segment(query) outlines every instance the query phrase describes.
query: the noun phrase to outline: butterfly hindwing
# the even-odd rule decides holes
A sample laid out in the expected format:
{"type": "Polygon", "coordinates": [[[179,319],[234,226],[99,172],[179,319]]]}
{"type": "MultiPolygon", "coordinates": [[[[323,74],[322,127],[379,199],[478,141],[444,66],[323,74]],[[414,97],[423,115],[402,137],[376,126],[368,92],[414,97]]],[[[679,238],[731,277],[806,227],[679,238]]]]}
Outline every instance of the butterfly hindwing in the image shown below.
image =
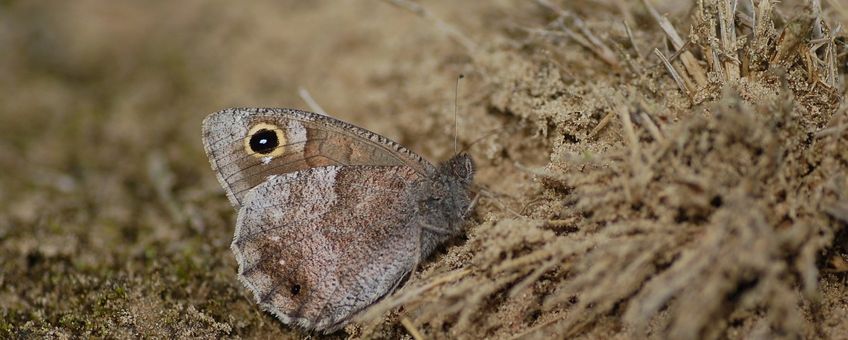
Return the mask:
{"type": "Polygon", "coordinates": [[[398,254],[419,254],[421,229],[413,218],[414,200],[406,199],[411,183],[421,178],[418,173],[406,166],[326,166],[273,177],[259,185],[246,195],[238,217],[236,233],[232,247],[239,265],[239,276],[261,305],[287,323],[296,323],[303,327],[330,330],[390,291],[405,274],[412,270],[419,259],[415,256],[398,256],[398,254]]]}
{"type": "Polygon", "coordinates": [[[224,110],[212,114],[204,120],[203,127],[204,146],[211,163],[233,206],[240,207],[247,191],[265,181],[268,176],[284,174],[311,168],[332,165],[365,165],[408,166],[420,173],[432,173],[433,166],[414,153],[380,135],[327,116],[291,109],[265,109],[246,108],[224,110]]]}

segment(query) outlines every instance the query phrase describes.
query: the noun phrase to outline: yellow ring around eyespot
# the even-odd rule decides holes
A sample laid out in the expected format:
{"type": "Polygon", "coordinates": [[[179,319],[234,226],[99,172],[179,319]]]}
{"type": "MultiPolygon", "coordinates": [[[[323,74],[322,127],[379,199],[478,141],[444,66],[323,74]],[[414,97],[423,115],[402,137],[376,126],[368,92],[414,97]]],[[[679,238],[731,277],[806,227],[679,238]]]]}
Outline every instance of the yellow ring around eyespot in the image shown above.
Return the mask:
{"type": "Polygon", "coordinates": [[[260,159],[271,157],[270,158],[282,155],[285,151],[285,146],[287,141],[284,130],[278,126],[267,123],[258,123],[249,129],[247,136],[244,138],[243,142],[245,150],[248,154],[260,159]],[[276,135],[278,141],[278,145],[272,152],[265,154],[253,151],[250,145],[250,141],[253,135],[262,130],[266,130],[273,131],[276,135]]]}

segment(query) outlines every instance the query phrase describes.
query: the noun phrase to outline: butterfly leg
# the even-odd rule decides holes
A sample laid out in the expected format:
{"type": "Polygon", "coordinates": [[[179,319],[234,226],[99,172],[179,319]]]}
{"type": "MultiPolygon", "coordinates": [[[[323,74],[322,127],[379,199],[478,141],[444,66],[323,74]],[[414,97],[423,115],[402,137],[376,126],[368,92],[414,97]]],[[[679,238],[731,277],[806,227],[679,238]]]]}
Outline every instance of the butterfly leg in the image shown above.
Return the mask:
{"type": "Polygon", "coordinates": [[[496,194],[495,192],[483,189],[478,190],[478,194],[484,197],[492,200],[492,202],[499,206],[502,209],[512,214],[518,218],[524,218],[524,216],[512,209],[507,206],[498,196],[503,196],[503,194],[496,194]]]}
{"type": "Polygon", "coordinates": [[[423,245],[422,239],[423,235],[423,225],[421,230],[419,230],[417,241],[417,250],[415,253],[415,258],[414,263],[409,274],[409,280],[406,282],[412,281],[413,277],[417,271],[418,268],[421,262],[421,253],[423,245]]]}
{"type": "Polygon", "coordinates": [[[422,224],[421,226],[422,230],[424,230],[432,232],[436,234],[444,236],[447,235],[452,235],[453,233],[450,229],[435,227],[429,224],[422,224]]]}
{"type": "Polygon", "coordinates": [[[476,193],[465,212],[463,213],[462,218],[465,219],[473,210],[478,202],[481,195],[480,192],[476,193]]]}

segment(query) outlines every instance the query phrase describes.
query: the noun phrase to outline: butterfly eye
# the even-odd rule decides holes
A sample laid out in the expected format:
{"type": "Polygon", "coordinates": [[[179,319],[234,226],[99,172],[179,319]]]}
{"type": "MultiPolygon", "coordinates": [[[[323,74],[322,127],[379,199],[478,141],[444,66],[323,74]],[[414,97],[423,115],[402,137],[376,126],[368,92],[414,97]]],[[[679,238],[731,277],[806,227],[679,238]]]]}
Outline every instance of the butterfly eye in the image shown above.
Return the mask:
{"type": "Polygon", "coordinates": [[[282,129],[274,125],[266,123],[260,123],[253,126],[249,131],[248,135],[244,141],[245,152],[258,158],[275,157],[283,154],[285,150],[286,140],[286,135],[282,129]]]}

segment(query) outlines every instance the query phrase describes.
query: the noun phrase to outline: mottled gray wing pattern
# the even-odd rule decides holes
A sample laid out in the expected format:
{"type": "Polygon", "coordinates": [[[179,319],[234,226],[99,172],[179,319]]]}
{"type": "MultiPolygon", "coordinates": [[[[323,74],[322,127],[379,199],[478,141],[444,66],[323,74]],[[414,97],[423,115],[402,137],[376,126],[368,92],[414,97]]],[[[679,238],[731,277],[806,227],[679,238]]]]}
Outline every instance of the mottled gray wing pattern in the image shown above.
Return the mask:
{"type": "Polygon", "coordinates": [[[413,224],[414,201],[405,197],[411,183],[422,177],[413,168],[402,166],[324,166],[272,177],[249,191],[239,212],[236,232],[232,247],[239,265],[239,277],[254,294],[260,305],[274,314],[285,323],[295,323],[306,328],[330,331],[390,291],[418,262],[421,227],[413,224]]]}
{"type": "Polygon", "coordinates": [[[364,129],[330,117],[308,112],[290,109],[234,108],[212,113],[203,121],[203,142],[212,167],[232,204],[239,209],[244,197],[250,189],[265,181],[268,176],[294,172],[316,167],[332,165],[382,165],[407,166],[422,174],[434,172],[433,165],[402,146],[384,137],[364,129]],[[271,142],[275,142],[270,148],[258,150],[253,148],[252,142],[271,142]]]}

